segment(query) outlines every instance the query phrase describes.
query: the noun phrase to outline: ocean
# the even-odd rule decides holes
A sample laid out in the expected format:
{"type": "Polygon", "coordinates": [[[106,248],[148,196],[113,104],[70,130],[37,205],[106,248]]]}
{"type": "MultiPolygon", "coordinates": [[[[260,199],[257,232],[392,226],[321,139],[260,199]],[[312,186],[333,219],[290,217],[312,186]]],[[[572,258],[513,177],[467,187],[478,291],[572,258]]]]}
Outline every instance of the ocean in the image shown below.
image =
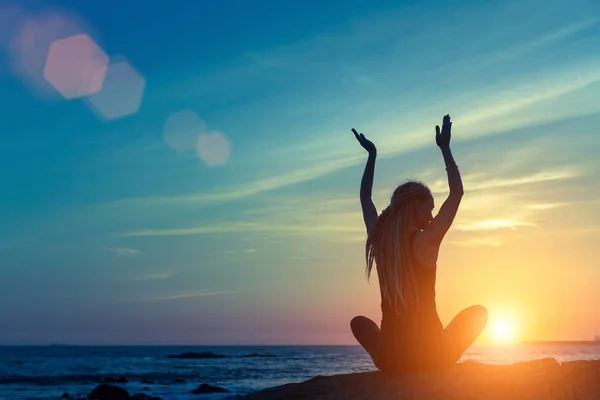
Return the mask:
{"type": "MultiPolygon", "coordinates": [[[[253,391],[282,384],[302,381],[318,375],[330,375],[374,370],[374,366],[364,351],[358,346],[112,346],[108,347],[68,346],[0,346],[0,399],[5,400],[29,399],[33,400],[58,399],[65,393],[72,395],[89,393],[99,382],[111,377],[124,377],[127,382],[116,384],[128,390],[131,395],[141,392],[168,400],[219,399],[236,394],[246,394],[253,391]],[[203,383],[217,386],[230,390],[229,394],[196,395],[189,393],[203,383]],[[168,358],[185,352],[206,352],[225,357],[219,358],[193,359],[168,358]]],[[[600,343],[588,345],[556,344],[542,345],[484,346],[473,346],[463,355],[463,360],[474,360],[487,363],[500,364],[550,357],[555,357],[559,362],[582,359],[600,359],[600,343]]]]}

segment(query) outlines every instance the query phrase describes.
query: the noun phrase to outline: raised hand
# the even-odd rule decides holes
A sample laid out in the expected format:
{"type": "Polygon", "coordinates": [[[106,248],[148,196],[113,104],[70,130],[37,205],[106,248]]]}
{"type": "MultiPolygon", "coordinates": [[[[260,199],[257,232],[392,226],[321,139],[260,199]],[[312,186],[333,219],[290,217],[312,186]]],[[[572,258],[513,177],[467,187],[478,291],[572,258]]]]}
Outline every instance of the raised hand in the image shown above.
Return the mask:
{"type": "Polygon", "coordinates": [[[361,133],[359,134],[353,127],[352,131],[354,134],[357,140],[366,151],[371,155],[376,155],[377,151],[375,145],[370,141],[361,133]]]}
{"type": "Polygon", "coordinates": [[[436,125],[436,144],[440,147],[449,147],[450,143],[451,135],[451,129],[452,123],[448,114],[443,117],[443,122],[441,132],[439,125],[436,125]]]}

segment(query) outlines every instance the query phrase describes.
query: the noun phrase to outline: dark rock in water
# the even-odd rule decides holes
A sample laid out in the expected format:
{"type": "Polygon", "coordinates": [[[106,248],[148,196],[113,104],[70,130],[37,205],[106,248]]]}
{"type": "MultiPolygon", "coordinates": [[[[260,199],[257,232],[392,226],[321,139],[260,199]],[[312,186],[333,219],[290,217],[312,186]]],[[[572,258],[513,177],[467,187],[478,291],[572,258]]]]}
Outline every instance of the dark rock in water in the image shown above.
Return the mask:
{"type": "Polygon", "coordinates": [[[219,354],[217,354],[209,352],[187,352],[177,355],[170,355],[166,356],[169,358],[184,359],[206,359],[223,358],[227,358],[227,356],[219,354]]]}
{"type": "Polygon", "coordinates": [[[162,398],[158,397],[150,396],[143,393],[139,393],[132,396],[131,395],[130,400],[163,400],[162,398]]]}
{"type": "Polygon", "coordinates": [[[507,365],[493,365],[467,361],[458,364],[444,372],[399,375],[383,373],[379,371],[330,376],[318,376],[304,382],[284,385],[259,391],[242,397],[236,396],[230,399],[259,400],[271,400],[280,399],[295,400],[304,399],[327,400],[385,400],[400,399],[407,400],[433,399],[456,400],[460,399],[519,400],[600,399],[600,360],[564,362],[560,365],[555,359],[544,359],[507,365]]]}
{"type": "Polygon", "coordinates": [[[168,383],[171,384],[179,384],[187,382],[183,379],[179,378],[175,378],[173,379],[168,383]]]}
{"type": "Polygon", "coordinates": [[[127,378],[123,376],[119,376],[121,377],[107,377],[102,380],[102,383],[127,383],[129,382],[127,378]]]}
{"type": "Polygon", "coordinates": [[[147,391],[151,389],[145,386],[141,388],[143,389],[141,390],[147,391]]]}
{"type": "Polygon", "coordinates": [[[130,400],[129,393],[125,389],[118,386],[111,385],[107,384],[101,384],[92,390],[88,397],[89,400],[130,400]]]}
{"type": "Polygon", "coordinates": [[[71,397],[68,393],[64,393],[61,397],[61,399],[69,399],[71,397]]]}
{"type": "Polygon", "coordinates": [[[196,394],[202,394],[221,393],[229,393],[230,391],[226,389],[216,386],[205,384],[201,384],[199,387],[194,390],[193,390],[189,393],[196,394]]]}

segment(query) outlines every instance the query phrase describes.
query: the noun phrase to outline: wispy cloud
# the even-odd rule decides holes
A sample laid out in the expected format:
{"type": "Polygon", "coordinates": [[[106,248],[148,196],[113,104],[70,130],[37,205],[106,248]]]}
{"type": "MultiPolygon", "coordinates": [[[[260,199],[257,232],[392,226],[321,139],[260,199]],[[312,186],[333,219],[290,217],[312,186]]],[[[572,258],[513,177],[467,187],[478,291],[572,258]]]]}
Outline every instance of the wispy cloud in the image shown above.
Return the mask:
{"type": "MultiPolygon", "coordinates": [[[[327,161],[315,162],[312,166],[289,171],[247,183],[205,192],[176,196],[156,196],[122,199],[103,205],[108,207],[131,206],[160,206],[174,204],[187,204],[202,205],[215,204],[247,198],[265,192],[316,179],[364,162],[364,154],[356,150],[356,144],[350,141],[333,146],[331,136],[325,142],[321,141],[311,144],[317,148],[332,148],[337,149],[327,160],[319,151],[305,150],[317,159],[322,159],[327,161]]],[[[491,101],[483,108],[465,110],[462,116],[455,120],[461,131],[459,140],[473,139],[488,135],[496,134],[505,130],[549,122],[547,118],[543,120],[514,123],[509,119],[502,122],[485,130],[481,130],[481,122],[493,116],[500,117],[539,101],[559,96],[599,80],[600,75],[600,62],[594,65],[594,75],[580,76],[573,81],[572,76],[578,73],[565,74],[570,78],[560,87],[560,79],[554,77],[549,87],[544,81],[530,90],[535,94],[527,98],[519,94],[519,90],[513,90],[516,97],[507,99],[502,103],[491,101]]],[[[385,143],[380,152],[383,157],[389,157],[417,150],[430,145],[430,132],[423,129],[423,121],[412,123],[408,122],[404,124],[414,128],[410,134],[387,136],[379,140],[385,143]]],[[[476,184],[468,184],[469,189],[474,190],[571,178],[581,175],[582,169],[577,166],[566,166],[559,169],[542,172],[515,180],[502,180],[494,179],[476,184]]],[[[444,183],[438,182],[431,188],[438,191],[444,183]]],[[[334,138],[333,142],[340,142],[340,138],[334,138]]],[[[304,157],[297,154],[297,158],[304,157]]],[[[294,159],[291,154],[289,159],[294,159]]]]}
{"type": "Polygon", "coordinates": [[[169,278],[173,275],[170,273],[165,273],[167,272],[163,273],[154,273],[142,275],[137,276],[133,278],[133,280],[140,281],[145,281],[164,280],[169,278]]]}
{"type": "Polygon", "coordinates": [[[118,301],[120,302],[155,302],[176,300],[192,298],[208,296],[223,295],[235,293],[234,291],[218,291],[205,289],[205,290],[194,291],[188,292],[175,293],[167,295],[162,296],[148,297],[133,299],[124,299],[118,301]]]}
{"type": "Polygon", "coordinates": [[[536,210],[548,210],[568,205],[570,203],[563,202],[561,203],[542,203],[530,204],[527,206],[529,209],[536,210]]]}
{"type": "Polygon", "coordinates": [[[337,233],[342,234],[362,232],[362,227],[361,229],[345,225],[314,224],[315,225],[305,224],[301,225],[297,224],[284,225],[280,224],[272,224],[265,222],[234,222],[183,228],[140,230],[125,232],[114,235],[125,238],[129,237],[177,236],[202,235],[224,233],[239,233],[248,232],[263,233],[279,235],[285,234],[306,235],[315,235],[325,233],[337,233]]]}
{"type": "Polygon", "coordinates": [[[471,238],[473,239],[460,240],[456,240],[449,242],[456,245],[465,246],[487,246],[498,247],[502,245],[502,242],[496,239],[490,238],[471,238]]]}
{"type": "MultiPolygon", "coordinates": [[[[200,205],[215,204],[247,198],[265,192],[316,179],[364,162],[364,154],[356,150],[356,143],[350,142],[336,145],[337,158],[333,153],[327,161],[317,162],[309,167],[289,171],[251,182],[211,191],[177,196],[155,196],[118,200],[104,205],[109,207],[128,206],[157,206],[175,204],[189,204],[200,205]]],[[[574,81],[571,79],[558,88],[555,83],[550,90],[544,82],[530,91],[538,93],[529,98],[525,98],[519,95],[519,91],[515,89],[515,98],[506,99],[505,104],[488,102],[486,108],[466,110],[463,116],[455,120],[461,130],[460,140],[472,139],[494,134],[509,129],[515,129],[519,126],[530,126],[549,122],[548,119],[517,124],[503,122],[496,126],[481,130],[481,122],[490,117],[507,115],[516,109],[520,109],[541,100],[559,96],[600,79],[600,72],[596,72],[592,76],[580,77],[574,81]]],[[[430,144],[430,132],[424,130],[422,120],[412,124],[415,128],[411,134],[388,136],[380,140],[386,144],[380,151],[382,157],[389,157],[419,149],[430,144]]],[[[581,175],[581,168],[573,165],[550,171],[541,172],[516,181],[504,180],[492,180],[478,184],[469,184],[469,189],[478,190],[494,187],[541,182],[575,177],[581,175]]],[[[326,142],[312,143],[316,148],[332,148],[331,138],[326,142]]],[[[323,158],[318,151],[310,153],[317,158],[323,158]]],[[[433,189],[438,190],[442,182],[438,182],[433,189]]],[[[594,68],[600,71],[600,62],[594,68]]],[[[339,137],[332,140],[340,143],[339,137]]],[[[558,80],[554,76],[553,83],[558,80]]]]}
{"type": "Polygon", "coordinates": [[[520,227],[537,227],[537,225],[531,222],[521,221],[509,218],[503,219],[492,219],[480,221],[475,221],[463,223],[456,225],[456,229],[460,231],[486,231],[502,229],[510,229],[515,230],[520,227]]]}
{"type": "Polygon", "coordinates": [[[140,250],[131,248],[114,248],[110,247],[112,248],[106,248],[106,250],[111,252],[115,254],[119,257],[123,257],[130,256],[138,255],[142,253],[140,250]]]}
{"type": "Polygon", "coordinates": [[[525,43],[510,47],[480,59],[481,64],[490,64],[508,60],[531,53],[542,47],[551,45],[559,41],[573,36],[583,31],[592,27],[600,22],[600,18],[593,17],[578,21],[569,25],[565,25],[525,43]]]}
{"type": "Polygon", "coordinates": [[[547,234],[562,235],[564,236],[569,235],[600,235],[600,227],[578,227],[574,228],[567,228],[548,230],[546,232],[547,234]]]}
{"type": "MultiPolygon", "coordinates": [[[[120,238],[175,236],[210,235],[228,233],[258,233],[266,235],[326,236],[328,240],[357,242],[365,240],[365,233],[358,198],[332,192],[296,195],[274,195],[253,203],[254,207],[244,210],[242,214],[230,216],[236,220],[216,223],[205,223],[181,227],[133,230],[113,234],[120,238]]],[[[537,227],[533,213],[546,211],[558,206],[558,202],[551,203],[536,202],[535,192],[528,191],[530,197],[524,196],[520,186],[535,183],[539,184],[581,176],[581,168],[572,166],[551,170],[519,175],[513,173],[488,179],[486,173],[475,173],[465,177],[468,193],[465,197],[454,229],[465,231],[485,231],[531,227],[537,227]],[[498,216],[499,213],[512,217],[498,216]]],[[[447,183],[441,180],[430,186],[435,193],[447,192],[447,183]]],[[[228,250],[220,254],[232,254],[243,250],[228,250]]]]}
{"type": "MultiPolygon", "coordinates": [[[[547,171],[543,171],[518,177],[496,178],[486,178],[487,174],[481,173],[476,173],[467,175],[463,177],[464,186],[466,191],[478,191],[510,187],[531,184],[541,183],[560,180],[564,180],[579,177],[583,175],[583,169],[577,166],[565,166],[547,171]]],[[[447,192],[448,188],[447,180],[445,181],[441,179],[430,185],[432,192],[437,193],[447,192]]]]}
{"type": "MultiPolygon", "coordinates": [[[[586,102],[591,105],[583,110],[576,107],[560,107],[557,113],[543,112],[521,118],[514,116],[540,104],[580,90],[600,79],[600,59],[596,56],[578,56],[558,66],[549,66],[541,70],[524,65],[522,73],[507,75],[498,80],[487,80],[476,88],[458,90],[446,84],[437,98],[422,104],[415,102],[400,110],[380,111],[365,121],[371,131],[383,132],[377,139],[381,142],[380,155],[389,157],[419,149],[431,145],[431,128],[428,121],[437,121],[439,110],[449,110],[454,116],[456,129],[460,131],[456,140],[469,140],[496,134],[526,126],[533,126],[595,110],[600,111],[600,106],[593,101],[586,102]],[[444,93],[451,93],[451,108],[444,93]]],[[[173,204],[215,204],[247,198],[261,193],[319,178],[351,166],[364,162],[364,155],[348,135],[345,139],[332,133],[328,126],[327,132],[319,130],[298,136],[306,140],[290,140],[289,145],[268,150],[273,163],[281,167],[274,173],[272,167],[262,171],[270,176],[228,187],[211,189],[203,192],[170,196],[154,196],[117,200],[108,206],[157,206],[173,204]],[[296,168],[290,165],[290,160],[303,160],[309,158],[313,161],[311,166],[296,168]]],[[[261,71],[268,74],[272,68],[316,62],[322,65],[325,50],[337,49],[338,58],[347,56],[354,59],[357,50],[371,43],[377,43],[397,30],[399,16],[391,17],[387,15],[359,22],[349,31],[318,35],[314,38],[260,53],[253,52],[243,57],[253,61],[236,67],[234,71],[225,71],[219,80],[205,77],[198,81],[181,84],[187,90],[204,90],[208,82],[230,81],[234,77],[242,82],[247,81],[249,75],[261,71]]],[[[391,104],[412,96],[419,97],[419,93],[430,92],[430,86],[438,85],[440,80],[456,82],[457,88],[465,78],[464,69],[472,67],[477,56],[484,63],[496,63],[505,59],[519,57],[573,36],[598,23],[598,18],[586,18],[570,24],[553,25],[520,43],[494,47],[489,51],[479,49],[481,53],[440,63],[440,68],[450,68],[446,73],[424,80],[409,91],[395,94],[381,92],[376,98],[391,104]],[[448,72],[458,74],[456,79],[448,79],[448,72]]],[[[243,162],[253,169],[265,163],[250,157],[243,162]]],[[[352,70],[364,70],[360,65],[350,66],[339,62],[352,70]]],[[[390,67],[387,78],[397,73],[397,68],[390,67]]],[[[217,83],[214,91],[223,91],[222,84],[217,83]]],[[[428,35],[425,30],[418,35],[428,35]]],[[[343,108],[335,113],[345,113],[343,108]]],[[[367,103],[370,99],[360,99],[367,103]]]]}
{"type": "Polygon", "coordinates": [[[226,250],[217,252],[209,253],[207,254],[212,256],[219,255],[224,255],[239,254],[243,254],[254,253],[258,251],[257,249],[245,249],[241,250],[226,250]]]}
{"type": "Polygon", "coordinates": [[[163,196],[135,198],[120,200],[105,204],[105,206],[149,206],[178,204],[187,203],[197,205],[221,203],[223,202],[237,200],[268,191],[299,183],[317,178],[356,164],[359,160],[362,161],[364,157],[362,154],[329,161],[301,169],[259,180],[249,183],[214,192],[177,196],[163,196]]]}

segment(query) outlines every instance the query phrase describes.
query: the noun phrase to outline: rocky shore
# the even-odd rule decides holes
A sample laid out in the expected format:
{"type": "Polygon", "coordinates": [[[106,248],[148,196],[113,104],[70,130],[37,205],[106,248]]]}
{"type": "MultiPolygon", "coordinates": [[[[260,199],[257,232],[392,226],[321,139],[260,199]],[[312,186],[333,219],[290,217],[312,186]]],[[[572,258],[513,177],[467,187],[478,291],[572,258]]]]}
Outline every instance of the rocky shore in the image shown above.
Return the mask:
{"type": "MultiPolygon", "coordinates": [[[[600,360],[585,360],[560,363],[550,358],[507,365],[493,365],[468,361],[460,363],[445,372],[404,375],[385,374],[380,371],[328,376],[318,376],[300,383],[292,383],[262,390],[243,396],[235,395],[224,398],[230,400],[297,400],[304,399],[327,400],[384,400],[399,399],[408,400],[415,399],[422,400],[433,399],[456,400],[460,399],[519,400],[600,399],[600,360]]],[[[116,383],[112,384],[104,383],[96,387],[85,397],[64,395],[63,399],[109,400],[162,400],[143,394],[130,394],[116,383]]],[[[226,389],[201,383],[199,387],[190,393],[197,394],[227,393],[226,389]]]]}
{"type": "Polygon", "coordinates": [[[249,400],[294,400],[304,399],[327,400],[387,400],[396,399],[409,400],[414,399],[423,400],[432,399],[456,400],[460,399],[519,400],[600,399],[600,360],[565,362],[561,364],[553,358],[505,365],[493,365],[470,362],[460,363],[450,370],[438,373],[399,376],[378,372],[374,372],[329,376],[318,376],[305,382],[280,386],[259,391],[246,396],[239,396],[231,398],[249,400]]]}

